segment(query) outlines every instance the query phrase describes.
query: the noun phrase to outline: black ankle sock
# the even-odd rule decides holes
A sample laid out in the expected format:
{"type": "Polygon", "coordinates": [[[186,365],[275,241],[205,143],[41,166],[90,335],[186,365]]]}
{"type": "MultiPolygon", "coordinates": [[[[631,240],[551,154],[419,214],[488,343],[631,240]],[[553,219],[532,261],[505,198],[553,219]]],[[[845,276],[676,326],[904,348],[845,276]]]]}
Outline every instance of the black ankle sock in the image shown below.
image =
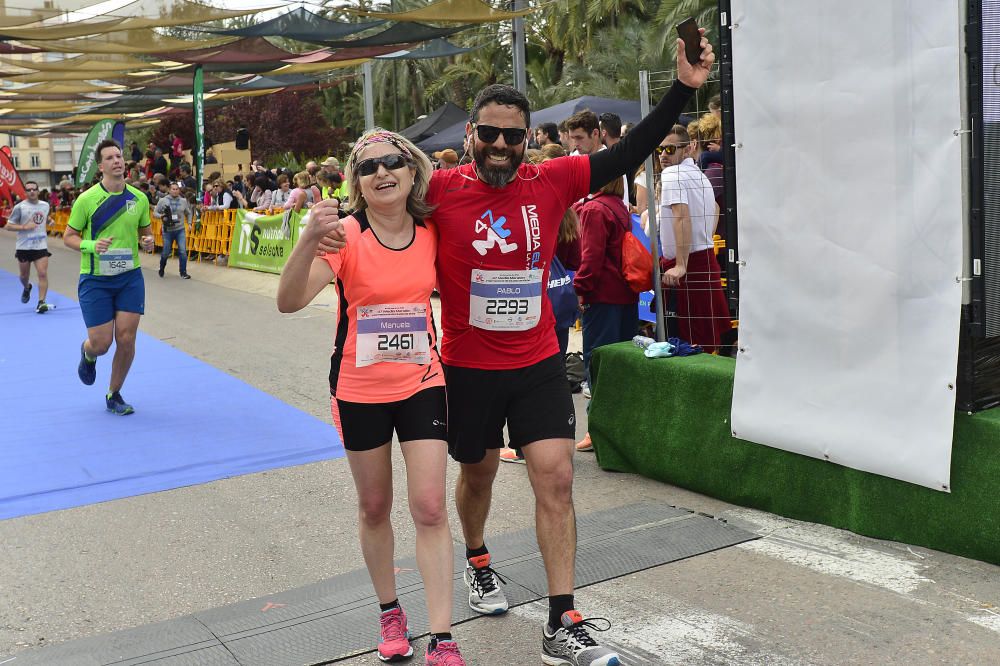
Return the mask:
{"type": "Polygon", "coordinates": [[[453,641],[452,634],[449,632],[445,632],[443,633],[435,633],[431,635],[430,649],[434,649],[440,641],[453,641]]]}
{"type": "Polygon", "coordinates": [[[466,545],[466,558],[470,559],[474,557],[485,555],[489,552],[485,544],[480,547],[475,549],[471,549],[466,545]]]}
{"type": "Polygon", "coordinates": [[[563,627],[561,617],[564,613],[574,609],[574,595],[570,594],[566,595],[554,595],[549,597],[549,618],[548,623],[550,629],[555,630],[563,627]]]}
{"type": "Polygon", "coordinates": [[[386,604],[380,604],[380,610],[383,612],[401,607],[399,605],[398,598],[386,604]]]}

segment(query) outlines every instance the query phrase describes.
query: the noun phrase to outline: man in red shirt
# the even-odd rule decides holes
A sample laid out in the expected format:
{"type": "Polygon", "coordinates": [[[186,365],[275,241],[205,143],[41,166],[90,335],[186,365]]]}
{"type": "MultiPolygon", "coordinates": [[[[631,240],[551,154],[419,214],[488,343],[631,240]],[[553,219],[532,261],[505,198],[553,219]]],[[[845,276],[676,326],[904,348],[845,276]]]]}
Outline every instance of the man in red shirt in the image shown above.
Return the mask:
{"type": "MultiPolygon", "coordinates": [[[[706,39],[702,39],[702,60],[694,67],[686,61],[682,42],[678,41],[678,80],[653,111],[613,148],[592,154],[553,159],[536,166],[523,163],[531,114],[526,97],[510,86],[491,85],[477,95],[466,131],[473,162],[455,169],[434,171],[427,196],[440,237],[436,262],[442,307],[442,355],[449,400],[448,442],[451,456],[462,464],[456,487],[456,503],[465,539],[470,608],[484,614],[504,613],[509,608],[485,544],[485,527],[506,424],[511,445],[523,449],[536,502],[536,532],[548,579],[549,618],[543,630],[542,660],[548,664],[611,666],[621,663],[617,653],[598,644],[588,633],[589,622],[574,607],[576,528],[572,497],[575,414],[545,289],[562,216],[572,203],[637,167],[666,135],[695,90],[705,82],[715,57],[706,39]]],[[[320,250],[334,250],[337,243],[324,243],[320,250]]],[[[342,244],[344,237],[335,232],[333,240],[342,244]]]]}

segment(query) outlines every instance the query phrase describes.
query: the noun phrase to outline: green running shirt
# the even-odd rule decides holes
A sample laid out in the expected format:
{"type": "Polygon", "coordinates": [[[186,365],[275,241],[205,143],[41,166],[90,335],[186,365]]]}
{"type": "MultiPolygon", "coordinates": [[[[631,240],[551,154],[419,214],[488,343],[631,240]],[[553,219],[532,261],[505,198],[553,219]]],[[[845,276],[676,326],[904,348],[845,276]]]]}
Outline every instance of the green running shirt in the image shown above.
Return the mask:
{"type": "MultiPolygon", "coordinates": [[[[111,193],[99,182],[85,191],[74,202],[67,225],[79,232],[84,240],[95,240],[109,236],[114,239],[108,251],[131,250],[133,270],[140,267],[138,255],[139,246],[138,229],[150,226],[149,200],[141,191],[127,184],[122,193],[111,193]]],[[[102,275],[100,258],[92,253],[81,253],[81,274],[102,275]]]]}

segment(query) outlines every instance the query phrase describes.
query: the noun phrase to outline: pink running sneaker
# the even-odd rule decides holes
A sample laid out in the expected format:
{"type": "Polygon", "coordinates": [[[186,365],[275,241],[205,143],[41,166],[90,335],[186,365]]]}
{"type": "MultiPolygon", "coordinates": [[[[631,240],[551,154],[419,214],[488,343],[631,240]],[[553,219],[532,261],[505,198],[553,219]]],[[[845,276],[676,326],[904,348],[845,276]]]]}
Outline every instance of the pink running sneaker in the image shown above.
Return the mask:
{"type": "Polygon", "coordinates": [[[384,662],[394,662],[412,656],[413,649],[409,642],[409,634],[406,615],[402,608],[398,607],[381,613],[380,620],[380,638],[377,653],[380,660],[384,662]]]}
{"type": "Polygon", "coordinates": [[[465,666],[465,662],[459,650],[456,642],[452,641],[441,641],[432,649],[429,643],[425,657],[425,666],[465,666]]]}

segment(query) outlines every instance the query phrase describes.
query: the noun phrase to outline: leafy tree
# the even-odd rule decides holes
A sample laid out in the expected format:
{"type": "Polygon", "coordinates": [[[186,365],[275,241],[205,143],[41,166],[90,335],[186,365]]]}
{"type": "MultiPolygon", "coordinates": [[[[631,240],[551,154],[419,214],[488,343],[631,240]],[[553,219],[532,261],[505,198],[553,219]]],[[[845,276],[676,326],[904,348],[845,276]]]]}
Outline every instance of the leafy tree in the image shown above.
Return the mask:
{"type": "MultiPolygon", "coordinates": [[[[250,132],[252,153],[255,158],[270,164],[278,157],[288,153],[306,155],[312,158],[322,158],[342,151],[345,134],[344,129],[330,127],[323,115],[319,101],[313,93],[280,92],[273,95],[240,99],[227,107],[206,110],[206,137],[217,143],[234,140],[238,128],[245,127],[250,132]]],[[[169,145],[169,133],[176,133],[187,147],[194,146],[193,114],[185,113],[165,117],[152,135],[152,140],[159,145],[169,145]]]]}

